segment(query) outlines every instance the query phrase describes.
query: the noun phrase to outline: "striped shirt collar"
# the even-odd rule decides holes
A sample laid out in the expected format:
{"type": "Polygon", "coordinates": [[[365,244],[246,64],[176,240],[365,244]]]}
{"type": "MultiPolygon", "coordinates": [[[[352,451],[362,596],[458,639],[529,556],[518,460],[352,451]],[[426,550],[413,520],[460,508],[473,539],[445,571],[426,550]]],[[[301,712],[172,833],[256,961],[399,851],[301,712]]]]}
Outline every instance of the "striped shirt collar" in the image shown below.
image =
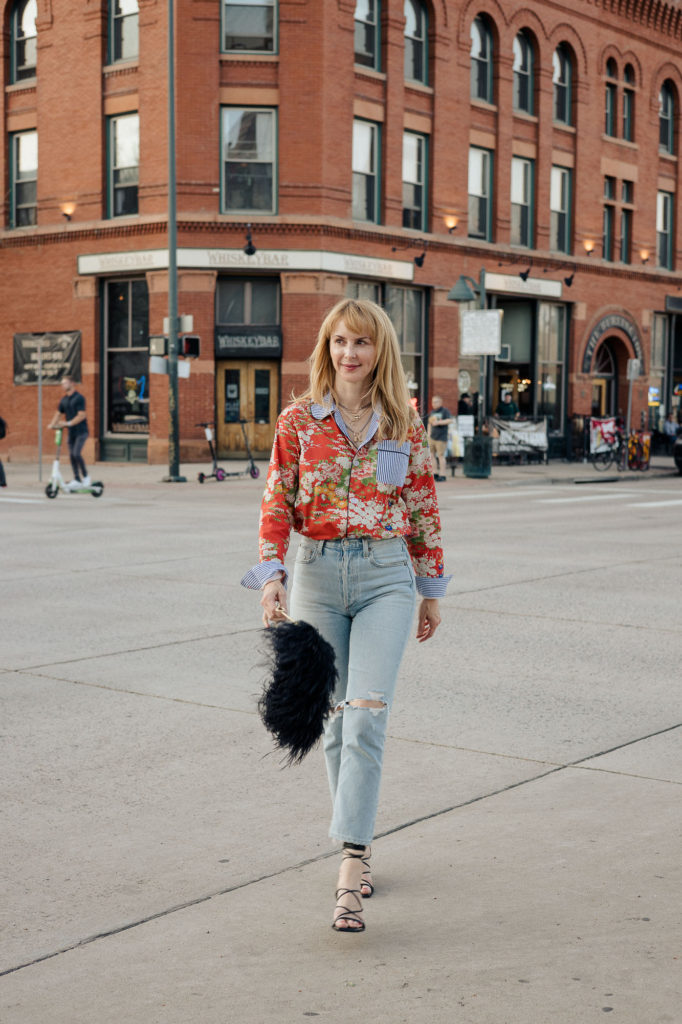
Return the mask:
{"type": "MultiPolygon", "coordinates": [[[[334,418],[339,428],[348,439],[352,440],[341,412],[330,393],[324,396],[322,404],[313,402],[311,405],[311,415],[317,420],[321,420],[333,414],[334,418]]],[[[378,429],[381,410],[380,404],[378,409],[373,409],[371,418],[366,429],[363,444],[372,438],[378,429]]]]}

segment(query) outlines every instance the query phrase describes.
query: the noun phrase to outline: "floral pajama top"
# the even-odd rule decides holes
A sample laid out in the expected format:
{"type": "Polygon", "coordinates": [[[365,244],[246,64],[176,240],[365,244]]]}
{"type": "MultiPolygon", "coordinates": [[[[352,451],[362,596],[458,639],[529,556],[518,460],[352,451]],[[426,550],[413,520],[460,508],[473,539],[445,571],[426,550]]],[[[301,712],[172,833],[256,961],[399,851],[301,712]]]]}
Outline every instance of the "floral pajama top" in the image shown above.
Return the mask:
{"type": "Polygon", "coordinates": [[[443,597],[451,576],[444,575],[440,520],[427,437],[421,420],[415,420],[403,445],[391,440],[375,440],[380,418],[374,412],[362,444],[357,451],[351,442],[344,422],[333,401],[327,406],[297,401],[279,415],[260,517],[259,546],[260,563],[245,575],[241,584],[257,590],[282,571],[287,578],[284,562],[292,529],[304,536],[319,540],[361,537],[384,539],[402,536],[406,541],[415,573],[418,592],[425,597],[443,597]]]}

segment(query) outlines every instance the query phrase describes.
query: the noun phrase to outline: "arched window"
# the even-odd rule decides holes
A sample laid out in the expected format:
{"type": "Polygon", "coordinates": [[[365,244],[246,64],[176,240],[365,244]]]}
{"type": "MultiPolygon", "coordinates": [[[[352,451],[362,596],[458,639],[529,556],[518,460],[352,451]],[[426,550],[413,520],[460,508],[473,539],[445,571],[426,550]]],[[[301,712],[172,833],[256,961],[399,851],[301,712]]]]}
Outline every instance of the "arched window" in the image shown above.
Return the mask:
{"type": "Polygon", "coordinates": [[[675,135],[674,131],[675,113],[675,97],[672,83],[667,79],[662,85],[659,95],[659,148],[663,153],[675,154],[675,135]]]}
{"type": "Polygon", "coordinates": [[[11,81],[16,82],[35,77],[36,73],[37,53],[37,36],[36,32],[37,0],[17,0],[12,11],[11,28],[11,81]]]}
{"type": "Polygon", "coordinates": [[[514,86],[513,101],[514,109],[532,115],[534,111],[534,53],[532,43],[529,34],[526,30],[522,30],[514,39],[513,50],[513,64],[514,86]]]}
{"type": "Polygon", "coordinates": [[[572,97],[573,71],[572,60],[567,44],[561,43],[554,52],[553,59],[554,118],[555,121],[568,125],[572,125],[572,97]]]}
{"type": "Polygon", "coordinates": [[[629,63],[624,70],[623,106],[622,115],[622,136],[625,141],[634,141],[635,98],[635,89],[634,91],[635,79],[634,70],[629,63]]]}
{"type": "Polygon", "coordinates": [[[404,36],[405,40],[405,60],[404,67],[406,80],[428,84],[428,65],[427,16],[425,7],[421,0],[405,0],[404,8],[405,24],[404,36]]]}
{"type": "Polygon", "coordinates": [[[379,33],[380,17],[380,0],[357,0],[354,18],[354,41],[355,63],[376,70],[380,70],[380,37],[379,33]]]}
{"type": "Polygon", "coordinates": [[[617,101],[617,78],[618,74],[616,62],[612,57],[606,62],[606,75],[607,79],[605,87],[605,112],[604,131],[607,136],[615,137],[616,133],[617,101]]]}
{"type": "Polygon", "coordinates": [[[109,62],[112,63],[120,61],[137,59],[139,52],[139,27],[138,0],[110,0],[109,7],[109,62]]]}
{"type": "Polygon", "coordinates": [[[485,16],[479,15],[473,20],[471,28],[471,98],[493,103],[493,41],[491,28],[485,16]]]}

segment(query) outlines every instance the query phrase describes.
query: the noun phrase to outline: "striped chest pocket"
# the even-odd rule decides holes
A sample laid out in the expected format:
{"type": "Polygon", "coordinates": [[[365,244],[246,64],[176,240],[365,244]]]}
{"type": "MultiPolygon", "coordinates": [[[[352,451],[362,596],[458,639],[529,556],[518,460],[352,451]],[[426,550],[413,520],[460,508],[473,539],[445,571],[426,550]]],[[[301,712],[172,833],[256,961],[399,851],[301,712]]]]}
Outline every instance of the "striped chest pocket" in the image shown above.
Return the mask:
{"type": "Polygon", "coordinates": [[[410,446],[408,441],[401,445],[397,441],[385,440],[378,443],[377,452],[376,481],[379,483],[402,487],[404,484],[409,462],[410,446]]]}

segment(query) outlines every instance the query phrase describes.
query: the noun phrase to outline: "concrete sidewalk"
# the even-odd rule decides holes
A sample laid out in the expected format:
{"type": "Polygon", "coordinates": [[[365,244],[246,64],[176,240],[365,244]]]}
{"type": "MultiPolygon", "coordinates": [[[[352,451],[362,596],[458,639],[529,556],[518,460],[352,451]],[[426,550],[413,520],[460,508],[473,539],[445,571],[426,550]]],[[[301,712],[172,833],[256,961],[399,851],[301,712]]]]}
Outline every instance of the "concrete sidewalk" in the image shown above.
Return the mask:
{"type": "Polygon", "coordinates": [[[440,485],[448,567],[455,571],[439,634],[431,644],[409,644],[391,720],[375,855],[377,893],[366,907],[367,932],[341,936],[330,929],[337,854],[326,837],[329,807],[320,751],[296,769],[281,770],[254,709],[262,672],[257,596],[240,590],[238,578],[253,559],[262,478],[197,484],[197,467],[182,466],[188,485],[162,484],[164,467],[101,464],[105,495],[44,497],[35,466],[7,465],[9,488],[1,493],[3,620],[0,690],[2,709],[3,899],[0,938],[0,1021],[4,1024],[288,1024],[310,1018],[339,1024],[356,1019],[402,1024],[588,1024],[606,1017],[625,1024],[678,1024],[682,999],[679,911],[682,825],[678,626],[673,617],[682,566],[680,480],[672,466],[656,459],[649,473],[629,473],[609,487],[590,465],[497,466],[487,481],[457,476],[440,485]],[[639,493],[661,508],[638,510],[639,493]]]}

